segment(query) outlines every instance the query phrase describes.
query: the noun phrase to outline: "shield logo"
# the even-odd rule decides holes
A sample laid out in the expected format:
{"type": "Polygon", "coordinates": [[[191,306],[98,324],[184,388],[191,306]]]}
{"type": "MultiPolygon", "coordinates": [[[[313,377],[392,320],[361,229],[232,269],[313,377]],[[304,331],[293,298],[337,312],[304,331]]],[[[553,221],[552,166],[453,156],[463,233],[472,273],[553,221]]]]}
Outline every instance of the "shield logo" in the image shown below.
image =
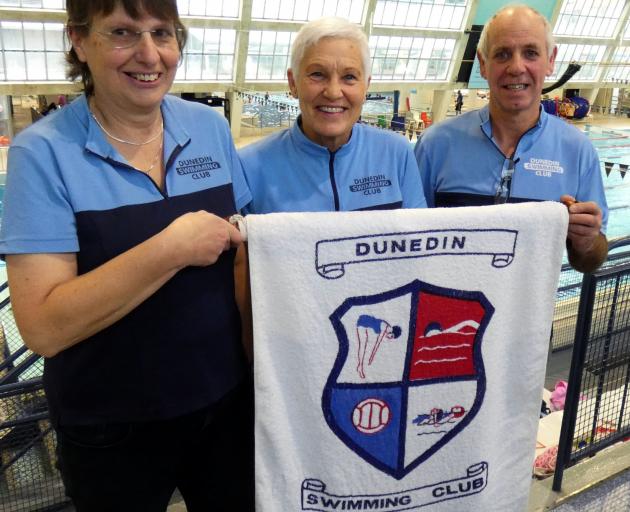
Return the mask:
{"type": "Polygon", "coordinates": [[[485,392],[485,376],[481,350],[483,334],[495,309],[482,293],[438,287],[415,279],[405,286],[374,295],[348,298],[329,316],[339,341],[339,351],[323,392],[322,407],[328,425],[340,440],[366,461],[394,478],[401,479],[458,435],[474,418],[482,404],[485,392]]]}

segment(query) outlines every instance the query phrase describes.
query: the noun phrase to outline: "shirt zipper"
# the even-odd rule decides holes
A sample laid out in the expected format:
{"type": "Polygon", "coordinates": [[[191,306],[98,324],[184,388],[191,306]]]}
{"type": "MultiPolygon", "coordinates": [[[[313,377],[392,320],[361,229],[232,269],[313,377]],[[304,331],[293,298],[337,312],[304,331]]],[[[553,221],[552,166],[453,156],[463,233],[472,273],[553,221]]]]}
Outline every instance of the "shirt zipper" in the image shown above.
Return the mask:
{"type": "Polygon", "coordinates": [[[340,206],[339,203],[339,196],[336,184],[335,176],[334,171],[334,160],[336,152],[332,152],[329,150],[330,157],[329,158],[329,173],[332,190],[333,194],[334,204],[334,211],[339,211],[340,206]]]}
{"type": "Polygon", "coordinates": [[[510,187],[510,192],[513,188],[514,184],[514,179],[516,175],[516,165],[520,160],[520,158],[516,159],[514,158],[516,154],[519,145],[522,138],[535,128],[538,125],[534,125],[520,136],[515,146],[513,154],[509,157],[505,155],[502,151],[487,133],[480,127],[481,130],[484,135],[501,155],[505,159],[511,159],[514,163],[514,170],[510,179],[511,182],[510,187]]]}

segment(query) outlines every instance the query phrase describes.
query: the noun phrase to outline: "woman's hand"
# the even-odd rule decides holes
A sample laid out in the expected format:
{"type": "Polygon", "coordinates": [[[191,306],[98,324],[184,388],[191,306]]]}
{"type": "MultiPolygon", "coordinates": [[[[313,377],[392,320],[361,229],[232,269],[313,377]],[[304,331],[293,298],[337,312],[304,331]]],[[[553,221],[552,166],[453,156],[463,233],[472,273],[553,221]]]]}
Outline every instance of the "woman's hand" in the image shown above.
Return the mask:
{"type": "Polygon", "coordinates": [[[27,254],[6,256],[13,311],[25,344],[36,353],[50,357],[91,336],[122,318],[159,289],[181,269],[187,266],[206,266],[214,263],[224,251],[242,244],[240,232],[226,221],[205,211],[184,214],[158,234],[85,274],[78,275],[76,254],[27,254]]]}
{"type": "Polygon", "coordinates": [[[242,242],[242,237],[237,228],[222,218],[204,211],[198,211],[185,214],[175,220],[161,233],[165,238],[165,242],[173,252],[179,269],[189,266],[206,266],[215,263],[222,253],[228,249],[238,247],[242,242]]]}

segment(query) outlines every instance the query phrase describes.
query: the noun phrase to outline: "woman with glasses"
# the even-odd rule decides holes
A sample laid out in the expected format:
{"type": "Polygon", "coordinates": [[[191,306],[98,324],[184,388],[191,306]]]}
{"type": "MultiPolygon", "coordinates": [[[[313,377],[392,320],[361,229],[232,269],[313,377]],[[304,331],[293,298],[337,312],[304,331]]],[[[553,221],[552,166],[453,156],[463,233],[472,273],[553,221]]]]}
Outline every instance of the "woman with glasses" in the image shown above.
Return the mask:
{"type": "Polygon", "coordinates": [[[69,105],[33,125],[16,137],[10,152],[0,250],[6,257],[13,309],[26,346],[45,357],[44,383],[58,440],[59,465],[66,488],[78,511],[164,511],[176,486],[182,492],[188,511],[253,510],[252,406],[235,292],[235,253],[242,247],[239,232],[223,219],[251,200],[226,122],[208,107],[166,95],[172,84],[186,37],[174,0],[67,0],[68,34],[72,47],[67,56],[70,78],[81,78],[86,92],[69,105]]]}

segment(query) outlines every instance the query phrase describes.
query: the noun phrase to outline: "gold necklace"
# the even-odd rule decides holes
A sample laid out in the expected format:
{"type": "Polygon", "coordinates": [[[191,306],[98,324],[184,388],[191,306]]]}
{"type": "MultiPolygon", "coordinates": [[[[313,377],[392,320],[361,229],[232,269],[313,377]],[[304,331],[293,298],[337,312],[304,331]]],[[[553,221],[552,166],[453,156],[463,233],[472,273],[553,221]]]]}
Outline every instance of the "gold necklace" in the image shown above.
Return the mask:
{"type": "Polygon", "coordinates": [[[130,145],[137,146],[143,146],[155,141],[158,137],[162,135],[163,131],[163,118],[162,120],[160,129],[157,134],[153,136],[147,140],[143,142],[138,142],[130,141],[125,139],[119,138],[110,133],[99,121],[93,112],[90,110],[91,115],[97,124],[105,134],[114,140],[118,142],[130,145]]]}

